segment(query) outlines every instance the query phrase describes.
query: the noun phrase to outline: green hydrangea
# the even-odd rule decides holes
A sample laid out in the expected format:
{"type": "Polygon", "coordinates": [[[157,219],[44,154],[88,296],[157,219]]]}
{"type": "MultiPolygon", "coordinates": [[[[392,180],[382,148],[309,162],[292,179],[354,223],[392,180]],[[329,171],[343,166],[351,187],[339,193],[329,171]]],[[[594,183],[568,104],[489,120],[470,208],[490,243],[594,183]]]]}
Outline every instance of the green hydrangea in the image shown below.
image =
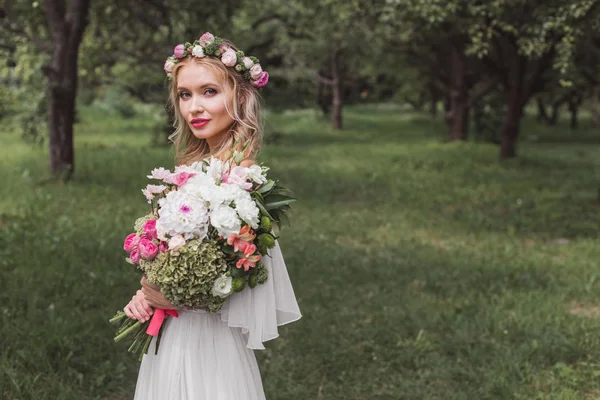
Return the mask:
{"type": "Polygon", "coordinates": [[[158,258],[153,261],[156,265],[148,263],[142,268],[147,268],[147,277],[150,282],[159,285],[164,296],[176,306],[190,308],[203,308],[210,312],[217,312],[226,300],[211,294],[214,283],[216,279],[227,272],[229,268],[216,240],[207,240],[203,242],[199,240],[191,240],[178,250],[165,253],[163,259],[157,262],[158,258]]]}
{"type": "Polygon", "coordinates": [[[267,282],[269,273],[266,267],[263,263],[257,263],[256,268],[257,283],[259,284],[263,284],[267,282]]]}

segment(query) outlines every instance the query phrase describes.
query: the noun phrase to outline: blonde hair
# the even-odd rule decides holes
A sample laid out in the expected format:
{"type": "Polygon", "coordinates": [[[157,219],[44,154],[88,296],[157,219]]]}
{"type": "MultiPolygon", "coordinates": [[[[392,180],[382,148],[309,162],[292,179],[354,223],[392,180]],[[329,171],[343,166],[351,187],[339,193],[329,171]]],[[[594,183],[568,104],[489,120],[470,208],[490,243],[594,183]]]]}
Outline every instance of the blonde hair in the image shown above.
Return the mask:
{"type": "MultiPolygon", "coordinates": [[[[219,158],[228,154],[238,140],[237,150],[241,150],[241,145],[248,140],[248,145],[244,151],[244,159],[254,159],[260,151],[262,146],[263,136],[260,101],[260,96],[257,89],[244,79],[241,74],[226,66],[217,58],[208,56],[202,58],[190,57],[177,63],[173,68],[168,107],[174,112],[174,133],[168,137],[174,143],[176,164],[190,164],[212,155],[219,158]],[[215,73],[223,89],[232,95],[226,103],[227,112],[235,120],[228,131],[226,139],[222,141],[217,149],[210,149],[206,140],[197,138],[190,129],[186,120],[181,113],[179,106],[179,98],[177,90],[178,71],[190,62],[195,62],[206,67],[215,73]]],[[[225,42],[224,44],[236,50],[234,46],[229,42],[225,42]]]]}

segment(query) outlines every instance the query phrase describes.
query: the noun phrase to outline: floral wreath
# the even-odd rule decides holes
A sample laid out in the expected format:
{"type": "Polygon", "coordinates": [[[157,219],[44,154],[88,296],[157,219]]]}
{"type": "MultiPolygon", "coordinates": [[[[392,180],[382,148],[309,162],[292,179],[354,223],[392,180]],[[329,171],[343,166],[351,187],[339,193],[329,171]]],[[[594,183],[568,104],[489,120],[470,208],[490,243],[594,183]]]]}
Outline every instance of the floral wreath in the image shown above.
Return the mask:
{"type": "Polygon", "coordinates": [[[254,86],[258,88],[264,87],[267,83],[269,78],[268,72],[263,71],[258,58],[251,56],[245,56],[244,52],[235,50],[225,45],[223,39],[206,32],[197,40],[192,43],[178,44],[174,49],[174,54],[167,59],[164,65],[164,69],[169,79],[172,79],[172,71],[174,66],[179,62],[190,55],[194,57],[201,58],[208,56],[212,56],[220,59],[225,66],[232,67],[254,86]]]}

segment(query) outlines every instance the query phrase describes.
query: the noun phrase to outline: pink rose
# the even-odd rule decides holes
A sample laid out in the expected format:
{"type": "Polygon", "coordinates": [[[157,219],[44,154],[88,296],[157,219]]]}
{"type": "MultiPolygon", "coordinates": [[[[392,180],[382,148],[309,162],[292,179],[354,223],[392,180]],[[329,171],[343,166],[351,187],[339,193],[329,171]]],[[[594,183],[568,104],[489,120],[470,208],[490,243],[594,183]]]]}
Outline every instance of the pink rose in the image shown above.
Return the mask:
{"type": "Polygon", "coordinates": [[[186,242],[185,238],[181,235],[175,235],[169,240],[168,247],[169,250],[176,250],[183,246],[186,242]]]}
{"type": "Polygon", "coordinates": [[[256,64],[252,66],[250,70],[250,74],[252,79],[255,80],[259,78],[263,72],[262,68],[260,64],[256,64]]]}
{"type": "Polygon", "coordinates": [[[167,251],[168,249],[168,244],[166,242],[162,241],[161,241],[159,245],[159,251],[163,253],[167,251]]]}
{"type": "Polygon", "coordinates": [[[137,248],[140,238],[136,233],[132,233],[126,237],[123,247],[125,251],[130,252],[135,249],[137,248]]]}
{"type": "Polygon", "coordinates": [[[146,238],[141,238],[138,246],[141,258],[145,260],[151,261],[155,258],[159,251],[158,246],[151,241],[146,238]]]}
{"type": "Polygon", "coordinates": [[[173,174],[169,176],[164,179],[164,182],[174,184],[180,187],[186,183],[190,178],[196,175],[195,173],[182,172],[178,172],[180,173],[173,174]]]}
{"type": "Polygon", "coordinates": [[[130,254],[130,259],[133,264],[138,265],[140,261],[140,252],[137,250],[133,250],[130,254]]]}
{"type": "Polygon", "coordinates": [[[207,32],[200,37],[199,42],[202,47],[205,47],[209,45],[214,41],[214,37],[211,33],[207,32]]]}
{"type": "Polygon", "coordinates": [[[252,82],[252,85],[259,88],[263,87],[267,84],[269,77],[269,76],[268,72],[264,71],[263,71],[260,77],[252,82]]]}
{"type": "Polygon", "coordinates": [[[234,66],[237,62],[237,57],[235,52],[231,49],[227,49],[223,54],[221,57],[221,60],[225,66],[231,67],[234,66]]]}
{"type": "Polygon", "coordinates": [[[252,182],[247,181],[248,175],[247,177],[246,167],[236,166],[229,173],[225,178],[224,176],[223,182],[229,184],[234,184],[245,190],[250,190],[252,187],[252,182]]]}
{"type": "Polygon", "coordinates": [[[144,224],[143,229],[144,233],[149,234],[151,238],[157,238],[156,223],[156,219],[153,219],[149,220],[144,224]]]}
{"type": "Polygon", "coordinates": [[[185,49],[183,44],[178,44],[174,49],[174,56],[180,59],[184,57],[184,53],[185,49]]]}

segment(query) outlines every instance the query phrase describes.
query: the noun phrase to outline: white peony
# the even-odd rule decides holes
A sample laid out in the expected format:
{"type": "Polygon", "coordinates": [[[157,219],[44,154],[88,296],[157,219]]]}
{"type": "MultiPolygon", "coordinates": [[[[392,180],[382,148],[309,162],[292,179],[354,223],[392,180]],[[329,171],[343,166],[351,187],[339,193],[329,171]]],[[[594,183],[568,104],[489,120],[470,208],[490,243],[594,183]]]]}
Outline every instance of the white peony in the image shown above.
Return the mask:
{"type": "Polygon", "coordinates": [[[198,45],[195,45],[192,50],[192,54],[194,57],[198,57],[201,58],[205,56],[204,52],[202,47],[198,45]]]}
{"type": "Polygon", "coordinates": [[[265,175],[263,175],[263,171],[261,167],[261,166],[255,164],[247,168],[247,174],[250,179],[255,182],[259,184],[261,184],[267,182],[267,179],[265,175]]]}
{"type": "Polygon", "coordinates": [[[243,197],[235,200],[235,209],[241,219],[243,220],[254,229],[257,229],[259,225],[259,210],[255,203],[248,194],[247,198],[243,197]]]}
{"type": "Polygon", "coordinates": [[[170,236],[181,234],[187,239],[197,238],[204,239],[208,231],[208,210],[205,206],[204,202],[189,194],[184,190],[170,192],[163,198],[159,200],[159,221],[164,232],[170,236]]]}
{"type": "Polygon", "coordinates": [[[212,295],[219,297],[224,298],[228,297],[232,292],[232,279],[230,276],[222,275],[216,279],[212,291],[212,295]]]}
{"type": "Polygon", "coordinates": [[[211,210],[210,215],[210,220],[211,224],[218,232],[222,236],[226,238],[233,234],[238,234],[241,228],[241,222],[236,212],[233,208],[226,206],[221,205],[211,210]]]}

